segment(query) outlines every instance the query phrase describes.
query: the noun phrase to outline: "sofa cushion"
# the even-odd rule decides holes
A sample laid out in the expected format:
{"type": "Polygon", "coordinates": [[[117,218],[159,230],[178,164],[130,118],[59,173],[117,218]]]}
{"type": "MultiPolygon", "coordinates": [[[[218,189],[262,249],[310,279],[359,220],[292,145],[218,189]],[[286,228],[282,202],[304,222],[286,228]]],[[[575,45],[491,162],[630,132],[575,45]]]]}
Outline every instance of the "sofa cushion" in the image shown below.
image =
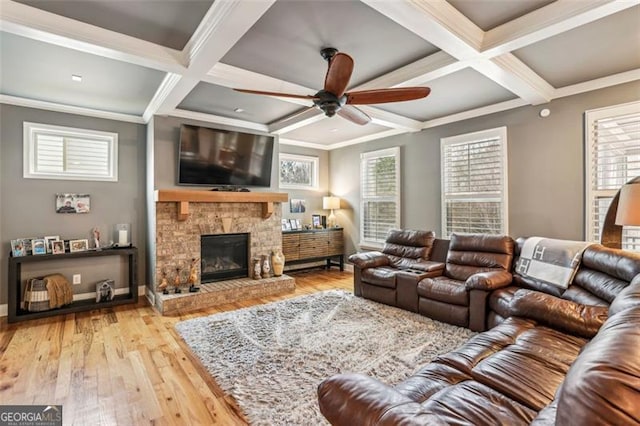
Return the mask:
{"type": "Polygon", "coordinates": [[[533,410],[521,404],[491,388],[475,381],[464,381],[464,382],[445,388],[439,392],[431,399],[421,404],[424,410],[435,415],[447,425],[459,424],[488,425],[528,425],[537,413],[533,410]]]}
{"type": "Polygon", "coordinates": [[[609,302],[600,298],[594,294],[586,290],[581,286],[576,284],[572,284],[567,290],[562,293],[561,298],[577,303],[585,305],[598,306],[602,306],[607,307],[609,304],[609,302]]]}
{"type": "Polygon", "coordinates": [[[392,258],[398,258],[421,259],[428,260],[430,256],[435,235],[432,231],[414,230],[407,230],[393,229],[388,232],[382,252],[392,258]]]}
{"type": "Polygon", "coordinates": [[[442,277],[426,278],[418,282],[418,295],[421,297],[457,305],[465,306],[469,306],[469,295],[464,282],[440,276],[442,277]]]}
{"type": "Polygon", "coordinates": [[[451,237],[445,270],[445,275],[455,279],[465,281],[472,275],[479,272],[486,272],[496,270],[510,270],[513,254],[513,240],[507,236],[478,234],[457,234],[453,233],[451,237]]]}
{"type": "Polygon", "coordinates": [[[520,289],[514,295],[511,301],[510,310],[512,315],[533,319],[557,329],[573,334],[589,338],[594,336],[607,318],[609,308],[600,306],[589,306],[577,303],[540,292],[524,289],[520,289]]]}
{"type": "Polygon", "coordinates": [[[445,387],[470,379],[470,375],[466,374],[451,366],[434,361],[420,368],[417,372],[398,384],[395,388],[398,392],[417,402],[423,402],[445,387]]]}
{"type": "Polygon", "coordinates": [[[396,275],[397,269],[387,266],[380,266],[382,267],[362,269],[361,274],[361,280],[366,283],[377,286],[395,289],[396,287],[396,275]]]}

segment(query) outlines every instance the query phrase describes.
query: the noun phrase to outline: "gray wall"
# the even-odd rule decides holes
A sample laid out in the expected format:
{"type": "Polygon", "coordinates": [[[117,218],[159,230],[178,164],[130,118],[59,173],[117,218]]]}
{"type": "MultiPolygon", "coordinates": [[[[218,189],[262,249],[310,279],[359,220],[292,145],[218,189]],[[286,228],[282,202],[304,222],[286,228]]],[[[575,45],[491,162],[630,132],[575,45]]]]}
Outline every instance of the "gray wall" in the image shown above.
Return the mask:
{"type": "MultiPolygon", "coordinates": [[[[240,129],[193,120],[173,117],[167,117],[155,116],[153,125],[154,141],[151,155],[154,165],[154,174],[153,179],[155,189],[209,189],[205,187],[192,186],[176,186],[177,157],[180,129],[180,124],[190,124],[230,130],[247,131],[240,129]]],[[[289,205],[283,205],[283,218],[298,218],[301,222],[311,224],[311,214],[328,214],[322,208],[322,197],[328,194],[329,182],[328,151],[293,146],[276,143],[273,155],[271,188],[251,188],[252,191],[280,191],[278,187],[278,152],[315,156],[319,158],[319,190],[281,190],[288,193],[290,198],[301,198],[307,201],[307,208],[305,214],[289,213],[289,205]]]]}
{"type": "MultiPolygon", "coordinates": [[[[7,259],[10,254],[10,239],[55,235],[65,239],[90,238],[91,228],[100,227],[103,236],[110,236],[114,223],[130,223],[132,228],[132,241],[139,249],[139,284],[143,285],[146,281],[144,263],[146,242],[145,173],[145,125],[128,123],[7,105],[2,104],[0,108],[0,201],[1,208],[0,231],[1,243],[0,256],[3,260],[0,269],[0,304],[7,303],[7,259]],[[24,121],[98,130],[118,133],[119,182],[98,182],[23,178],[23,125],[24,121]],[[55,193],[87,193],[91,195],[91,212],[87,214],[65,215],[55,213],[55,193]]],[[[94,272],[91,267],[79,265],[77,273],[81,273],[84,284],[104,278],[103,271],[94,272]]],[[[82,287],[79,291],[91,291],[82,287]]]]}
{"type": "Polygon", "coordinates": [[[509,234],[513,236],[537,235],[555,238],[584,240],[584,110],[640,100],[640,81],[620,85],[555,100],[548,104],[532,107],[525,107],[424,130],[417,133],[396,136],[330,151],[329,160],[330,190],[342,198],[343,208],[337,214],[339,222],[346,228],[346,254],[356,252],[359,241],[359,153],[396,146],[401,146],[401,186],[402,210],[401,225],[406,228],[431,229],[441,236],[440,201],[440,138],[503,126],[507,126],[508,158],[509,234]],[[541,119],[538,114],[542,108],[550,108],[551,116],[541,119]]]}

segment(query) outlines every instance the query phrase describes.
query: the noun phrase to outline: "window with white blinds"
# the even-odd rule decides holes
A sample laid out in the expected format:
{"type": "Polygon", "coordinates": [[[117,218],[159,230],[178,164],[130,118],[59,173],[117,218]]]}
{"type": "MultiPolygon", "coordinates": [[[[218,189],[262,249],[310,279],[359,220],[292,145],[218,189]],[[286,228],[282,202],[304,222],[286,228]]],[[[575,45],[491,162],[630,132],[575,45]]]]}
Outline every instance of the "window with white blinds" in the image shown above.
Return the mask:
{"type": "MultiPolygon", "coordinates": [[[[640,175],[640,101],[631,103],[587,111],[585,115],[585,164],[587,184],[586,183],[585,209],[586,239],[590,241],[599,242],[603,224],[611,201],[620,187],[633,178],[640,175]]],[[[623,227],[622,244],[623,249],[640,251],[640,227],[623,227]]]]}
{"type": "Polygon", "coordinates": [[[506,127],[450,137],[441,139],[442,201],[442,229],[443,237],[448,237],[453,233],[508,234],[507,195],[507,140],[506,127]]]}
{"type": "Polygon", "coordinates": [[[384,243],[389,229],[400,228],[400,147],[387,149],[361,154],[361,190],[360,245],[366,247],[381,247],[384,243]]]}
{"type": "Polygon", "coordinates": [[[117,181],[117,149],[118,135],[113,133],[26,122],[23,124],[24,138],[24,168],[23,177],[28,178],[112,181],[117,181]]]}

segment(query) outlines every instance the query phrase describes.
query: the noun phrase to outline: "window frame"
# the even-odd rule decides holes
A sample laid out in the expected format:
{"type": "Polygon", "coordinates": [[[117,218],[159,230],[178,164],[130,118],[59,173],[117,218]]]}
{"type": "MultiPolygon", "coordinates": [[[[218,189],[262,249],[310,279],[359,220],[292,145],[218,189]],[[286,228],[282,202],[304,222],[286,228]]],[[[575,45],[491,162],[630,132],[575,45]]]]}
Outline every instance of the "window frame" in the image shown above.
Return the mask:
{"type": "Polygon", "coordinates": [[[448,238],[450,234],[447,227],[446,200],[459,200],[466,199],[471,201],[482,199],[500,199],[501,207],[500,211],[502,217],[500,233],[507,236],[509,232],[508,185],[508,150],[507,127],[504,126],[496,128],[489,129],[442,138],[440,139],[441,194],[441,232],[442,238],[448,238]],[[469,195],[452,197],[448,196],[445,190],[446,186],[445,181],[445,147],[451,145],[458,145],[474,143],[486,139],[500,139],[500,154],[502,165],[502,185],[500,197],[492,196],[483,196],[482,193],[469,193],[469,195]]]}
{"type": "Polygon", "coordinates": [[[394,228],[401,228],[401,197],[400,146],[388,148],[374,151],[365,152],[360,154],[360,196],[360,212],[359,216],[360,222],[359,231],[360,229],[359,246],[362,249],[381,249],[384,245],[384,241],[368,240],[364,238],[364,232],[365,220],[364,215],[365,209],[364,207],[366,202],[371,200],[371,198],[365,198],[363,188],[364,184],[363,177],[363,162],[376,158],[388,157],[393,156],[395,159],[395,174],[396,186],[394,196],[379,198],[380,201],[391,201],[395,202],[396,208],[394,228]]]}
{"type": "MultiPolygon", "coordinates": [[[[594,160],[593,149],[596,140],[591,130],[597,121],[603,119],[620,117],[626,115],[640,112],[640,101],[635,101],[622,104],[612,105],[596,109],[586,110],[584,114],[584,141],[583,148],[585,153],[584,158],[584,179],[585,194],[583,211],[584,213],[584,237],[585,241],[600,243],[602,235],[594,235],[595,226],[594,201],[598,198],[613,198],[620,188],[595,190],[592,186],[592,182],[595,178],[593,171],[592,164],[594,160]]],[[[626,234],[623,228],[623,247],[625,243],[626,234]]],[[[637,247],[639,244],[631,242],[631,247],[637,247]]],[[[604,222],[604,216],[600,229],[601,234],[604,222]]],[[[631,239],[636,237],[629,236],[631,239]]],[[[628,229],[632,227],[624,227],[628,229]]]]}
{"type": "Polygon", "coordinates": [[[117,133],[70,127],[30,122],[23,122],[23,177],[31,179],[48,179],[114,182],[118,182],[118,135],[117,133]],[[109,165],[108,167],[109,175],[105,176],[99,176],[88,174],[71,173],[63,172],[59,173],[43,172],[37,172],[36,155],[36,134],[42,133],[67,138],[77,138],[87,140],[103,141],[108,143],[108,157],[109,165]]]}
{"type": "Polygon", "coordinates": [[[290,189],[313,190],[319,190],[319,158],[315,156],[310,156],[297,154],[279,153],[278,164],[278,180],[279,188],[290,189]],[[313,180],[307,184],[299,184],[282,182],[281,171],[281,164],[283,160],[286,160],[312,164],[313,171],[311,179],[313,180]]]}

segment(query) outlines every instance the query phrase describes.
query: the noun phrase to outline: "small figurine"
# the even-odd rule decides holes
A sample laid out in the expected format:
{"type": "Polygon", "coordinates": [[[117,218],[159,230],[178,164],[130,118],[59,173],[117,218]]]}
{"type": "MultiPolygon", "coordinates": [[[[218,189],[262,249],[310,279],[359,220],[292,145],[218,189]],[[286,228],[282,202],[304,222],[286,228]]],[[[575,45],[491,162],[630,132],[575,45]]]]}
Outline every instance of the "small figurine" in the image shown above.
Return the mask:
{"type": "Polygon", "coordinates": [[[195,286],[195,285],[198,280],[197,267],[197,263],[199,259],[195,258],[192,258],[188,280],[189,285],[189,292],[196,292],[200,290],[200,288],[195,286]]]}
{"type": "Polygon", "coordinates": [[[174,283],[175,291],[176,294],[180,294],[181,292],[180,286],[181,284],[180,277],[180,273],[182,268],[178,265],[175,269],[176,269],[176,275],[174,279],[174,283]]]}
{"type": "Polygon", "coordinates": [[[169,294],[168,287],[168,283],[166,271],[164,268],[162,271],[162,278],[160,284],[159,283],[158,288],[159,292],[161,290],[163,294],[169,294]]]}
{"type": "Polygon", "coordinates": [[[100,249],[100,232],[98,228],[96,227],[94,227],[92,231],[94,240],[94,244],[96,249],[100,249]]]}

